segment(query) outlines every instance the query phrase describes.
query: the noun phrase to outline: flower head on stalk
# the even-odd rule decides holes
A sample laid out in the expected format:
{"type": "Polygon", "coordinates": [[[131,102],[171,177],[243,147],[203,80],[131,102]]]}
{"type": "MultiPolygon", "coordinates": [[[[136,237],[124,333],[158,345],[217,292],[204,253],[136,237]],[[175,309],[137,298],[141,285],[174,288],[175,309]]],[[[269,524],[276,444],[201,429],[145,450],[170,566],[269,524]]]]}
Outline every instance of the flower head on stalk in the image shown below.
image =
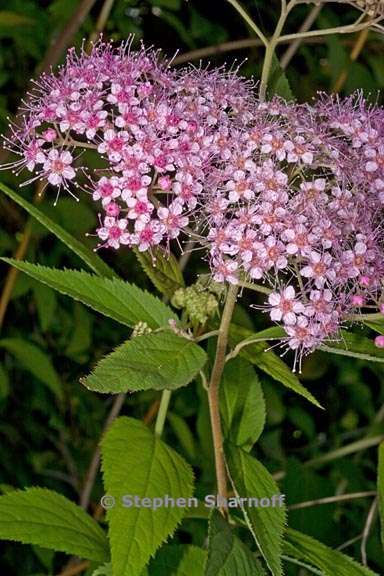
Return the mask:
{"type": "Polygon", "coordinates": [[[135,246],[142,252],[185,235],[200,239],[215,281],[231,283],[262,281],[271,291],[266,304],[272,320],[280,324],[287,334],[282,343],[295,352],[296,361],[328,339],[337,338],[340,326],[353,315],[358,316],[366,306],[379,306],[384,268],[383,224],[384,188],[384,109],[368,105],[359,94],[344,100],[322,96],[308,106],[277,99],[259,103],[253,94],[252,83],[225,69],[199,70],[189,67],[176,72],[152,50],[132,51],[128,42],[117,49],[99,42],[90,54],[70,52],[66,63],[56,75],[45,75],[37,82],[26,106],[26,115],[5,144],[20,157],[12,165],[16,171],[25,168],[34,175],[29,179],[44,179],[60,190],[78,181],[85,149],[98,156],[101,169],[87,171],[87,188],[100,209],[100,227],[96,230],[102,246],[117,249],[123,246],[135,246]],[[75,167],[75,148],[80,148],[75,167]]]}

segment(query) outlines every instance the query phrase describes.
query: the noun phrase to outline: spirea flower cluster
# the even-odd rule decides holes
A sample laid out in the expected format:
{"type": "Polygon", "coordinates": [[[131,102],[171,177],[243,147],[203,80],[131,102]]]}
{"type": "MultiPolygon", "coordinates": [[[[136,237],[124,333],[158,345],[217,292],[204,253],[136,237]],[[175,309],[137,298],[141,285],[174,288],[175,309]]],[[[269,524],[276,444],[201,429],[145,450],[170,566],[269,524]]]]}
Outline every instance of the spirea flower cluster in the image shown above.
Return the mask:
{"type": "Polygon", "coordinates": [[[383,227],[384,185],[384,110],[367,104],[360,95],[343,101],[323,96],[311,105],[300,105],[276,99],[266,103],[257,101],[252,84],[231,71],[184,69],[176,72],[153,51],[132,52],[126,44],[117,49],[98,43],[90,55],[71,52],[57,75],[42,76],[30,98],[21,128],[15,128],[7,145],[20,156],[13,169],[27,168],[33,175],[27,182],[45,178],[52,186],[72,192],[76,184],[89,192],[100,207],[100,225],[96,232],[103,247],[135,246],[143,252],[162,242],[166,244],[184,234],[200,243],[215,281],[232,283],[257,282],[271,288],[265,307],[274,321],[285,327],[287,347],[296,351],[297,358],[319,346],[323,340],[336,338],[341,324],[367,307],[380,308],[384,265],[383,227]],[[83,152],[89,148],[99,156],[98,168],[91,171],[83,165],[83,152]]]}

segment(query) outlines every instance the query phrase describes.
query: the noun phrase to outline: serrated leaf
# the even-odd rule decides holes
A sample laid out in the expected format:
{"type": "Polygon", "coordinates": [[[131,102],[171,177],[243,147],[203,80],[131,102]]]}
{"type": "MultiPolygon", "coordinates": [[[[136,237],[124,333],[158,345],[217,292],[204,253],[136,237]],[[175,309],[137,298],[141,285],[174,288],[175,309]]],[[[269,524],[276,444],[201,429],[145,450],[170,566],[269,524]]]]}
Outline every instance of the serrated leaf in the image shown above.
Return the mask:
{"type": "Polygon", "coordinates": [[[220,388],[220,407],[223,423],[224,435],[236,445],[246,450],[250,450],[261,434],[264,427],[266,414],[264,398],[260,382],[252,365],[243,358],[238,357],[226,363],[220,388]]]}
{"type": "Polygon", "coordinates": [[[113,576],[111,563],[107,563],[102,566],[98,567],[92,574],[92,576],[113,576]]]}
{"type": "Polygon", "coordinates": [[[17,541],[26,544],[33,544],[91,560],[105,562],[109,559],[109,549],[107,537],[95,521],[85,511],[63,496],[51,490],[40,488],[29,488],[23,491],[18,490],[0,497],[0,539],[17,541]]]}
{"type": "Polygon", "coordinates": [[[218,510],[213,510],[209,524],[209,532],[208,555],[204,576],[232,576],[236,575],[247,576],[265,576],[265,572],[253,553],[234,535],[232,530],[226,521],[218,510]]]}
{"type": "Polygon", "coordinates": [[[236,495],[240,498],[271,498],[271,507],[263,507],[242,505],[242,510],[247,523],[254,537],[255,541],[273,576],[283,576],[281,557],[286,517],[284,505],[280,507],[278,498],[279,490],[268,470],[257,460],[240,448],[229,444],[227,452],[228,465],[231,481],[236,495]],[[272,500],[275,495],[274,506],[272,500]]]}
{"type": "Polygon", "coordinates": [[[381,527],[381,539],[384,548],[384,441],[379,445],[378,458],[378,472],[377,483],[378,499],[379,511],[381,527]]]}
{"type": "Polygon", "coordinates": [[[132,327],[140,321],[147,323],[150,328],[156,328],[162,326],[167,326],[170,319],[177,320],[176,316],[171,309],[154,296],[143,290],[118,278],[109,279],[90,274],[84,271],[70,270],[60,270],[7,258],[1,258],[35,279],[66,295],[70,296],[100,313],[128,326],[132,327]]]}
{"type": "Polygon", "coordinates": [[[347,356],[369,361],[384,363],[384,350],[376,347],[373,341],[368,338],[352,332],[341,331],[341,341],[326,345],[324,344],[320,346],[320,349],[326,352],[347,356]]]}
{"type": "Polygon", "coordinates": [[[168,389],[172,390],[188,384],[204,365],[206,361],[206,354],[204,350],[192,341],[177,335],[170,331],[166,331],[137,337],[124,343],[113,352],[98,363],[93,372],[82,383],[91,390],[106,393],[113,393],[153,389],[158,390],[168,389]]]}
{"type": "Polygon", "coordinates": [[[269,96],[277,95],[283,98],[288,101],[295,100],[288,80],[285,74],[280,65],[280,63],[276,55],[273,55],[272,63],[268,85],[268,92],[269,96]]]}
{"type": "Polygon", "coordinates": [[[151,576],[204,576],[204,566],[207,555],[207,551],[192,545],[166,545],[161,548],[154,559],[149,566],[149,572],[151,576]]]}
{"type": "Polygon", "coordinates": [[[62,386],[58,375],[48,355],[37,346],[25,340],[17,338],[8,338],[0,340],[0,347],[10,352],[25,369],[32,373],[35,377],[39,379],[61,400],[63,396],[62,386]]]}
{"type": "Polygon", "coordinates": [[[286,533],[284,545],[284,552],[288,555],[300,560],[304,561],[318,568],[323,572],[324,576],[377,576],[377,574],[368,568],[360,564],[348,556],[336,550],[330,548],[315,539],[295,530],[289,528],[286,533]]]}
{"type": "Polygon", "coordinates": [[[89,266],[90,269],[97,274],[110,278],[116,276],[115,272],[94,252],[90,250],[83,244],[41,211],[7,186],[0,182],[0,189],[9,197],[22,207],[34,218],[52,233],[89,266]]]}
{"type": "MultiPolygon", "coordinates": [[[[266,344],[262,342],[256,342],[245,347],[240,351],[240,355],[276,380],[305,398],[320,408],[322,407],[313,395],[305,388],[297,377],[285,363],[272,351],[265,351],[266,344]]],[[[279,337],[280,329],[272,328],[253,334],[250,330],[231,323],[230,332],[230,343],[233,346],[246,339],[255,338],[272,338],[279,337]]]]}
{"type": "Polygon", "coordinates": [[[157,289],[168,298],[170,299],[178,288],[184,287],[184,280],[177,261],[173,254],[169,251],[164,250],[162,247],[155,247],[149,252],[140,252],[136,249],[135,253],[143,269],[157,289]]]}
{"type": "Polygon", "coordinates": [[[192,494],[193,473],[191,468],[180,456],[157,437],[142,423],[131,418],[119,417],[111,426],[101,443],[103,476],[105,490],[115,497],[116,505],[106,513],[109,524],[109,537],[111,544],[112,564],[114,576],[139,576],[143,568],[162,542],[172,534],[184,515],[186,508],[179,506],[162,506],[155,510],[145,507],[123,507],[122,502],[123,495],[131,495],[151,499],[147,502],[153,502],[153,498],[163,498],[167,495],[172,498],[190,498],[192,494]]]}

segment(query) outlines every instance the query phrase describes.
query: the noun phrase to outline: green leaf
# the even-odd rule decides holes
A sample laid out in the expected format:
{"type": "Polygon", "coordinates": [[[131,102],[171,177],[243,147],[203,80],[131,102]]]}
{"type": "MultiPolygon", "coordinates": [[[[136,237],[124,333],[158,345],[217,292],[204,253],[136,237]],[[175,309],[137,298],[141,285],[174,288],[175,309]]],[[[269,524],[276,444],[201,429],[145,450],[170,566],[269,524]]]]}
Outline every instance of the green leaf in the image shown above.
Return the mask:
{"type": "Polygon", "coordinates": [[[209,533],[208,556],[204,576],[232,576],[236,575],[247,576],[265,576],[265,571],[250,550],[234,535],[232,530],[226,521],[218,510],[213,510],[209,524],[209,533]]]}
{"type": "Polygon", "coordinates": [[[363,323],[370,328],[375,331],[382,335],[384,335],[384,318],[381,320],[372,320],[366,321],[366,319],[363,323]]]}
{"type": "Polygon", "coordinates": [[[104,315],[109,317],[125,325],[132,327],[140,321],[145,322],[152,328],[168,325],[169,319],[177,320],[177,316],[173,313],[171,309],[154,296],[143,290],[118,278],[109,279],[90,274],[84,271],[70,270],[60,270],[11,259],[1,258],[35,279],[66,295],[70,296],[104,315]]]}
{"type": "Polygon", "coordinates": [[[39,379],[61,400],[63,397],[62,385],[58,375],[48,355],[42,351],[39,347],[25,340],[17,338],[9,338],[0,340],[0,348],[6,349],[9,352],[22,364],[25,369],[32,373],[35,377],[39,379]]]}
{"type": "Polygon", "coordinates": [[[294,96],[290,87],[289,82],[285,74],[280,65],[278,58],[274,55],[273,57],[269,81],[268,84],[268,94],[271,96],[276,95],[281,97],[289,101],[294,100],[294,96]]]}
{"type": "Polygon", "coordinates": [[[150,499],[146,501],[150,506],[154,498],[163,498],[167,495],[175,500],[182,498],[187,499],[192,496],[193,473],[191,468],[180,456],[157,437],[142,423],[131,418],[119,417],[112,425],[106,434],[101,444],[103,477],[105,490],[115,498],[116,505],[106,513],[109,524],[109,537],[111,544],[112,565],[114,576],[140,576],[142,569],[163,541],[172,534],[184,515],[187,508],[180,506],[160,506],[156,510],[143,506],[124,507],[122,498],[125,494],[150,499]]]}
{"type": "Polygon", "coordinates": [[[236,445],[246,450],[250,450],[261,434],[264,427],[266,414],[264,398],[260,382],[252,365],[243,358],[237,357],[226,364],[220,389],[220,406],[223,423],[224,434],[236,445]]]}
{"type": "Polygon", "coordinates": [[[342,341],[320,346],[320,349],[326,352],[347,356],[369,361],[384,363],[384,350],[376,347],[373,341],[365,337],[352,332],[341,331],[341,335],[342,341]]]}
{"type": "MultiPolygon", "coordinates": [[[[285,363],[273,351],[265,351],[266,344],[262,342],[256,342],[245,347],[240,351],[240,355],[282,384],[305,398],[318,407],[322,408],[316,399],[302,384],[297,377],[285,363]]],[[[230,342],[233,347],[243,340],[252,338],[271,338],[280,337],[281,329],[272,328],[256,333],[237,325],[231,324],[230,333],[230,342]]]]}
{"type": "Polygon", "coordinates": [[[257,506],[243,505],[242,510],[245,518],[257,545],[273,576],[283,576],[281,559],[284,529],[285,525],[285,506],[279,506],[279,489],[266,468],[257,460],[240,448],[229,444],[227,454],[230,477],[236,496],[242,498],[269,498],[271,506],[262,508],[260,499],[257,506]]]}
{"type": "Polygon", "coordinates": [[[378,495],[379,511],[381,526],[381,539],[384,548],[384,441],[379,446],[378,471],[377,485],[378,495]]]}
{"type": "Polygon", "coordinates": [[[90,250],[58,224],[51,219],[36,207],[4,184],[0,182],[0,188],[3,192],[26,210],[31,216],[37,220],[59,239],[71,250],[79,257],[97,274],[110,278],[116,276],[115,272],[94,252],[90,250]]]}
{"type": "Polygon", "coordinates": [[[205,563],[207,554],[205,550],[192,545],[166,545],[161,548],[154,559],[149,566],[149,572],[151,576],[203,576],[205,563]]]}
{"type": "Polygon", "coordinates": [[[135,253],[143,269],[150,279],[156,288],[168,298],[170,299],[178,288],[185,286],[183,276],[176,259],[172,253],[161,247],[154,247],[150,252],[139,252],[136,248],[135,253]]]}
{"type": "Polygon", "coordinates": [[[107,563],[102,566],[98,567],[92,574],[92,576],[113,576],[111,563],[107,563]]]}
{"type": "Polygon", "coordinates": [[[177,335],[170,331],[166,331],[137,337],[124,343],[108,356],[101,360],[94,370],[82,383],[91,390],[106,393],[113,393],[153,389],[158,390],[168,389],[172,390],[188,384],[204,365],[206,361],[206,354],[204,350],[192,341],[177,335]]]}
{"type": "Polygon", "coordinates": [[[51,490],[40,488],[29,488],[23,491],[18,490],[0,497],[0,539],[17,541],[26,544],[33,544],[91,560],[105,562],[109,559],[109,549],[107,537],[95,521],[85,511],[63,496],[51,490]]]}
{"type": "Polygon", "coordinates": [[[48,287],[36,281],[33,286],[33,293],[39,320],[40,327],[43,332],[46,332],[54,319],[57,301],[56,295],[54,291],[48,287]]]}
{"type": "Polygon", "coordinates": [[[173,431],[185,453],[185,455],[192,461],[196,460],[197,450],[195,440],[190,428],[184,419],[177,414],[173,413],[168,410],[167,415],[167,419],[173,431]]]}
{"type": "Polygon", "coordinates": [[[320,569],[324,574],[324,576],[377,576],[373,571],[366,567],[361,565],[351,558],[338,551],[332,549],[320,542],[302,533],[292,529],[287,529],[284,545],[284,552],[290,556],[308,563],[320,569]]]}

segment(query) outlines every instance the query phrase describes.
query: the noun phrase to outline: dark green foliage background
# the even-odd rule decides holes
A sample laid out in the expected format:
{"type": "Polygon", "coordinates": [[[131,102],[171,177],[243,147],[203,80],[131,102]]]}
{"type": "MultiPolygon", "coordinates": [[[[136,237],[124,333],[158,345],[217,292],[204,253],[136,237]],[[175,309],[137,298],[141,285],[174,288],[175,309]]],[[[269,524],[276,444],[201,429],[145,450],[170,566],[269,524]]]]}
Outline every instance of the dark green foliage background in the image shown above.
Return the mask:
{"type": "MultiPolygon", "coordinates": [[[[6,492],[9,488],[37,485],[52,488],[76,501],[112,399],[88,391],[79,382],[79,378],[87,374],[96,361],[129,336],[129,330],[19,274],[0,337],[33,343],[51,360],[62,386],[63,400],[59,401],[43,381],[34,375],[34,357],[28,370],[10,353],[0,347],[0,490],[6,492]]],[[[321,411],[268,377],[262,375],[262,384],[267,403],[267,425],[257,446],[256,455],[271,472],[286,471],[281,486],[289,504],[335,494],[338,490],[348,492],[375,490],[377,451],[375,447],[320,465],[304,465],[310,460],[360,439],[384,434],[384,379],[381,365],[317,353],[304,362],[302,381],[326,408],[321,411]]],[[[116,0],[105,30],[105,37],[120,41],[135,32],[134,46],[143,38],[146,45],[154,44],[170,56],[210,45],[250,37],[250,33],[240,18],[224,0],[152,0],[148,1],[116,0]]],[[[47,49],[78,5],[78,0],[1,0],[0,8],[0,131],[6,130],[6,117],[16,111],[30,77],[34,75],[47,49]]],[[[319,90],[330,90],[342,69],[347,66],[348,78],[344,88],[345,94],[362,87],[374,99],[384,84],[383,38],[372,32],[359,61],[350,65],[348,57],[354,37],[331,37],[301,46],[287,73],[293,92],[300,101],[308,100],[319,90]]],[[[212,493],[214,482],[210,433],[204,396],[197,384],[174,392],[164,438],[193,464],[198,482],[197,495],[212,493]],[[192,434],[180,427],[180,417],[192,434]]],[[[361,533],[372,499],[366,498],[341,504],[315,507],[289,513],[289,525],[336,548],[361,533]]],[[[58,573],[65,557],[35,548],[6,543],[0,545],[0,574],[21,576],[58,573]]],[[[87,245],[94,246],[95,240],[84,235],[95,228],[97,220],[95,207],[84,197],[79,205],[63,194],[57,207],[53,207],[54,192],[50,191],[41,208],[87,245]]],[[[63,245],[35,222],[26,260],[57,267],[80,267],[80,262],[63,245]]],[[[0,257],[14,254],[27,219],[25,213],[0,193],[0,257]]],[[[153,290],[132,253],[106,251],[99,253],[125,279],[153,290]]],[[[260,47],[210,57],[211,64],[242,62],[243,75],[259,77],[262,54],[260,47]]],[[[279,8],[280,1],[249,0],[243,3],[266,32],[271,31],[279,8]]],[[[142,419],[160,393],[144,392],[128,396],[122,413],[142,419]]],[[[355,9],[326,6],[317,22],[321,28],[351,22],[356,15],[355,9]]],[[[196,519],[186,519],[176,540],[203,545],[206,533],[206,522],[196,519]]],[[[370,566],[379,573],[384,572],[384,564],[377,521],[367,548],[370,566]]],[[[249,307],[245,296],[237,312],[237,322],[253,329],[263,328],[262,320],[249,307]]],[[[74,43],[78,47],[94,27],[102,2],[98,1],[76,35],[74,43]]],[[[193,282],[203,265],[194,255],[186,272],[187,282],[193,282]]],[[[296,31],[309,9],[303,5],[290,19],[289,28],[296,31]]],[[[93,509],[103,492],[99,477],[92,496],[93,509]]],[[[360,558],[360,541],[344,550],[352,556],[360,558]]],[[[17,182],[9,173],[1,173],[2,179],[14,188],[17,182]]],[[[287,566],[287,575],[304,574],[300,569],[287,566]]],[[[33,198],[33,189],[23,188],[21,194],[33,198]]],[[[3,284],[8,267],[1,264],[1,278],[3,284]]]]}

